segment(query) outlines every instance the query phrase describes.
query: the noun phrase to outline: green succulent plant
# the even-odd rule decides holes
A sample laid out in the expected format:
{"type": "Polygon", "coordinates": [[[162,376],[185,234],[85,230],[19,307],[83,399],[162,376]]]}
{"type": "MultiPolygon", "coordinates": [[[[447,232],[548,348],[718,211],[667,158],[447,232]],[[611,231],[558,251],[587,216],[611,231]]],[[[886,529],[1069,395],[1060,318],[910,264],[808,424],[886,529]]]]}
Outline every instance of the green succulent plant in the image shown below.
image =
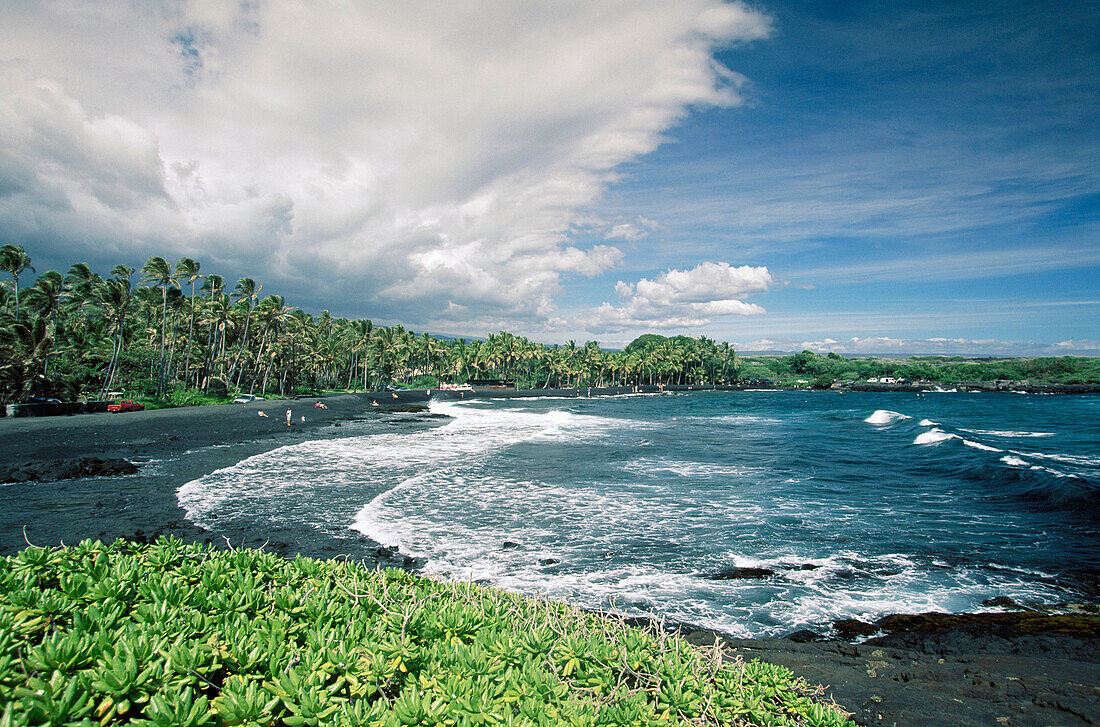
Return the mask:
{"type": "Polygon", "coordinates": [[[583,612],[567,605],[460,583],[439,582],[397,570],[375,571],[341,560],[285,559],[257,550],[218,551],[164,537],[153,544],[84,542],[69,548],[29,548],[0,562],[0,727],[21,725],[177,727],[346,726],[399,727],[403,725],[489,726],[598,725],[850,725],[846,717],[781,666],[727,659],[714,649],[703,652],[678,639],[633,628],[614,618],[583,612]]]}

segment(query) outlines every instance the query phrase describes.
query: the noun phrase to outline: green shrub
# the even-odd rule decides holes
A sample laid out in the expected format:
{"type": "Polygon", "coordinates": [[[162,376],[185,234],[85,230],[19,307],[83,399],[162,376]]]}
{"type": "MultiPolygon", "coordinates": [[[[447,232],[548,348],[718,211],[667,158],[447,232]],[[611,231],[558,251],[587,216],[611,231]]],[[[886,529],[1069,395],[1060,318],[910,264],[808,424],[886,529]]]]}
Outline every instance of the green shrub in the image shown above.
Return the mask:
{"type": "Polygon", "coordinates": [[[13,725],[126,724],[147,726],[260,725],[377,725],[657,725],[688,724],[849,725],[843,715],[811,699],[809,689],[782,666],[725,660],[717,650],[699,650],[678,639],[658,636],[571,607],[461,583],[442,583],[395,570],[376,572],[346,561],[288,560],[255,550],[215,551],[164,537],[153,544],[83,542],[70,548],[29,548],[0,562],[0,723],[13,725]]]}

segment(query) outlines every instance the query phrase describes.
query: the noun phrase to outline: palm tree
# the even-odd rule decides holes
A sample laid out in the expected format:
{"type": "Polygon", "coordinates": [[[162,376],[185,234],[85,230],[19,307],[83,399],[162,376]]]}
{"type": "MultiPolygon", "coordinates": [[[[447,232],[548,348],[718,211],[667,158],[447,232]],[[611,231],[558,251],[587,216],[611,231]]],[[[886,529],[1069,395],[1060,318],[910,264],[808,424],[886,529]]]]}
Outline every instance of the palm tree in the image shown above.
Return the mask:
{"type": "MultiPolygon", "coordinates": [[[[216,339],[213,321],[208,329],[207,344],[207,351],[202,369],[196,374],[196,387],[201,379],[204,383],[202,388],[207,389],[206,383],[210,376],[210,367],[213,363],[216,339]]],[[[209,293],[206,303],[208,308],[214,304],[215,297],[222,294],[225,284],[224,278],[216,273],[207,276],[200,289],[204,293],[209,293]]]]}
{"type": "MultiPolygon", "coordinates": [[[[61,275],[54,271],[48,271],[36,281],[35,286],[29,289],[26,296],[29,307],[44,321],[51,338],[56,338],[57,318],[62,309],[65,295],[64,283],[61,275]]],[[[49,358],[47,354],[43,362],[43,375],[47,375],[49,358]]]]}
{"type": "Polygon", "coordinates": [[[368,354],[370,347],[374,328],[373,323],[370,319],[351,322],[353,340],[353,350],[358,353],[362,362],[363,370],[363,390],[367,392],[368,382],[368,354]]]}
{"type": "MultiPolygon", "coordinates": [[[[238,353],[230,370],[228,376],[229,381],[232,382],[242,355],[248,346],[253,303],[258,300],[259,295],[263,288],[262,284],[258,286],[252,278],[240,278],[235,288],[235,300],[238,304],[242,302],[246,304],[246,318],[242,341],[238,349],[238,353]]],[[[239,389],[239,378],[243,376],[243,367],[235,385],[239,389]]]]}
{"type": "Polygon", "coordinates": [[[129,317],[134,313],[137,306],[136,298],[132,294],[128,277],[124,279],[116,278],[105,282],[95,290],[93,305],[100,311],[108,326],[108,335],[112,336],[114,341],[111,359],[99,396],[100,399],[110,389],[115,377],[124,342],[124,330],[129,317]]]}
{"type": "Polygon", "coordinates": [[[167,293],[170,286],[179,286],[176,274],[163,257],[155,256],[150,258],[142,268],[144,275],[143,281],[154,287],[162,287],[162,303],[160,335],[160,347],[158,363],[158,374],[157,397],[164,398],[166,386],[165,346],[167,329],[167,293]]]}
{"type": "Polygon", "coordinates": [[[0,348],[5,353],[0,362],[0,378],[15,395],[18,400],[24,400],[31,392],[35,381],[41,377],[38,371],[44,367],[44,363],[53,345],[53,339],[48,329],[44,318],[38,317],[32,321],[27,319],[17,319],[0,330],[0,348]]]}
{"type": "Polygon", "coordinates": [[[196,310],[195,305],[195,283],[204,276],[200,275],[200,263],[192,259],[185,257],[179,260],[176,265],[176,273],[179,280],[191,285],[190,304],[190,318],[186,348],[184,367],[184,383],[186,388],[190,373],[190,360],[192,352],[193,334],[196,310]]]}
{"type": "Polygon", "coordinates": [[[13,278],[15,301],[15,312],[18,317],[20,305],[19,296],[19,277],[22,272],[29,269],[34,273],[34,269],[30,264],[30,258],[22,246],[7,244],[0,248],[0,270],[11,274],[13,278]]]}

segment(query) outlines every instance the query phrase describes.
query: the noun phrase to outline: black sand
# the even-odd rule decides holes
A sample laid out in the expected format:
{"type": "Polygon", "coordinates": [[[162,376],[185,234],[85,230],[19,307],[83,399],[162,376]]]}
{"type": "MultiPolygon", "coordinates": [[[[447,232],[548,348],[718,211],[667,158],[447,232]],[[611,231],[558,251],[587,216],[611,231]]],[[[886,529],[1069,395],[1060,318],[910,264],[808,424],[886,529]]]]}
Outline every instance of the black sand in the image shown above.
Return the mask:
{"type": "MultiPolygon", "coordinates": [[[[382,565],[416,566],[401,555],[382,548],[352,530],[334,531],[328,542],[298,541],[293,532],[208,532],[189,524],[176,500],[176,490],[186,482],[255,454],[306,439],[438,426],[442,422],[425,411],[426,393],[415,391],[398,394],[355,395],[117,414],[87,414],[58,417],[0,419],[0,465],[8,467],[84,457],[124,458],[140,466],[136,475],[0,484],[0,554],[12,554],[30,542],[40,546],[76,542],[82,539],[151,538],[167,533],[191,541],[265,548],[286,555],[345,556],[382,565]],[[294,423],[288,427],[284,416],[290,407],[294,423]],[[322,400],[328,409],[313,407],[322,400]]],[[[811,683],[826,685],[826,691],[862,725],[945,725],[1068,726],[1100,724],[1100,644],[1096,615],[1083,614],[1072,629],[1034,619],[1029,626],[997,624],[981,617],[969,622],[931,619],[920,628],[903,628],[858,645],[837,640],[802,642],[790,639],[742,640],[681,626],[684,635],[696,643],[712,643],[718,637],[738,655],[784,664],[811,683]]],[[[576,395],[575,390],[531,394],[576,395]]],[[[500,396],[515,396],[516,392],[492,392],[500,396]]],[[[446,398],[469,398],[449,393],[446,398]]]]}

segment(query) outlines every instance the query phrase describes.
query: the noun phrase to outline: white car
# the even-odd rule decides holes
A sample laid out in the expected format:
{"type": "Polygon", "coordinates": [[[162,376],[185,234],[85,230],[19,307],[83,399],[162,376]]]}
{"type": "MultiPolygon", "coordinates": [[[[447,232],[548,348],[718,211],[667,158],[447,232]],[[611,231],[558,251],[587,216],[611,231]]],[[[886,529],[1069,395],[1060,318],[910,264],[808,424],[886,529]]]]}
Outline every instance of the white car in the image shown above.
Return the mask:
{"type": "Polygon", "coordinates": [[[265,397],[257,395],[243,395],[234,399],[233,403],[243,404],[248,403],[255,401],[260,401],[265,400],[265,397]]]}
{"type": "Polygon", "coordinates": [[[441,383],[438,390],[445,391],[469,391],[473,393],[474,389],[469,383],[456,384],[441,383]]]}

